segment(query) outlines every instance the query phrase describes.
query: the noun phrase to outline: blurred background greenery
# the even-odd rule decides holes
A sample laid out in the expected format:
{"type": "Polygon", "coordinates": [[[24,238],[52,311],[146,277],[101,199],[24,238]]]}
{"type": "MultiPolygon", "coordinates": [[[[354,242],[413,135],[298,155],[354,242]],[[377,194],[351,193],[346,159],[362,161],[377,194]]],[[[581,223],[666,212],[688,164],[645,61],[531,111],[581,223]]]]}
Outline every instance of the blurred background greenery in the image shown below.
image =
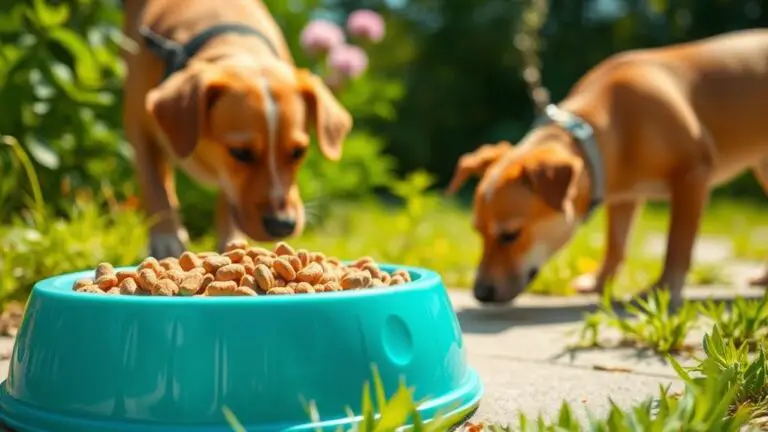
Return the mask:
{"type": "MultiPolygon", "coordinates": [[[[429,266],[441,271],[449,285],[469,286],[479,252],[479,241],[471,229],[467,210],[472,188],[468,186],[458,202],[449,202],[438,193],[451,176],[457,157],[483,143],[521,138],[533,118],[534,110],[522,72],[527,66],[538,71],[554,102],[561,98],[582,73],[609,55],[625,49],[665,45],[743,28],[768,26],[768,12],[760,0],[407,0],[265,0],[283,30],[299,65],[312,66],[299,47],[299,34],[310,19],[320,17],[343,23],[351,11],[361,8],[375,9],[385,17],[387,37],[380,43],[366,47],[371,63],[366,74],[350,83],[339,96],[355,117],[356,126],[345,147],[343,160],[337,164],[326,162],[314,148],[301,174],[301,189],[308,206],[310,225],[306,234],[294,242],[346,258],[368,254],[382,260],[429,266]]],[[[91,267],[103,260],[129,265],[145,253],[144,222],[136,212],[136,186],[132,175],[130,146],[124,141],[121,120],[121,81],[125,72],[118,53],[133,42],[121,37],[121,10],[118,0],[19,0],[0,3],[0,135],[15,137],[29,156],[35,172],[25,171],[16,152],[0,147],[0,296],[23,294],[35,280],[54,273],[91,267]],[[42,191],[35,205],[33,189],[37,181],[42,191]]],[[[178,174],[184,220],[199,249],[211,247],[212,193],[178,174]]],[[[582,236],[554,267],[563,270],[542,278],[540,291],[567,292],[564,281],[575,273],[594,268],[602,246],[588,238],[602,235],[597,227],[582,236]]],[[[757,226],[765,213],[766,198],[749,173],[717,191],[716,197],[758,211],[721,211],[722,215],[756,215],[741,226],[757,226]]],[[[747,257],[765,257],[764,240],[759,245],[742,247],[747,257]]],[[[754,237],[749,229],[740,233],[747,243],[754,237]]],[[[663,229],[662,221],[648,225],[663,229]]]]}

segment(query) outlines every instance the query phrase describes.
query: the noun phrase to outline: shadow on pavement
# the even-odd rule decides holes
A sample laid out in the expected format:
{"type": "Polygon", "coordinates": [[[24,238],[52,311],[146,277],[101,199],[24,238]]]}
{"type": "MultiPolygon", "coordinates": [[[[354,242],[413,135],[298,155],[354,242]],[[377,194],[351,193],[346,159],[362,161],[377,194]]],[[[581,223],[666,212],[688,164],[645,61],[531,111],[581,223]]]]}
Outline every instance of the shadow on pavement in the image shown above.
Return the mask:
{"type": "MultiPolygon", "coordinates": [[[[580,302],[572,304],[565,304],[553,298],[552,305],[541,304],[533,305],[472,306],[465,305],[457,308],[456,313],[464,333],[477,334],[494,334],[502,332],[512,327],[576,323],[582,320],[585,314],[594,312],[598,309],[597,302],[580,302]]],[[[693,295],[686,300],[692,303],[697,304],[710,299],[720,303],[725,303],[728,309],[737,295],[747,299],[756,299],[762,297],[755,292],[720,292],[702,296],[694,290],[690,290],[686,292],[693,295]]],[[[617,303],[614,307],[618,315],[625,318],[631,318],[630,314],[617,303]]]]}
{"type": "Polygon", "coordinates": [[[456,313],[464,333],[487,334],[499,333],[515,326],[527,326],[561,324],[581,321],[585,313],[594,312],[598,308],[593,304],[581,305],[553,306],[525,306],[479,307],[467,307],[457,310],[456,313]]]}

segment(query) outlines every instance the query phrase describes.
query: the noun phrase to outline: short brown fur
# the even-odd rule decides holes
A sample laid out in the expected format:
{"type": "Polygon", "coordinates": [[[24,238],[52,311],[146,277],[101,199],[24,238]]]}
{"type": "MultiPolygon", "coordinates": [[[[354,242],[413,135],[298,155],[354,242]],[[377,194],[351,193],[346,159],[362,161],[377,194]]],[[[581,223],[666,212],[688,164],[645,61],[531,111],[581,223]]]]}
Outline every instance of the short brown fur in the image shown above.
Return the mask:
{"type": "MultiPolygon", "coordinates": [[[[590,122],[603,160],[605,206],[607,217],[607,247],[603,263],[594,283],[581,289],[600,293],[624,260],[626,244],[637,211],[648,198],[670,200],[670,225],[663,271],[654,286],[670,289],[673,305],[679,305],[700,221],[710,190],[750,168],[768,194],[768,72],[768,30],[744,30],[688,43],[618,54],[600,63],[578,82],[558,106],[590,122]]],[[[551,124],[534,129],[512,150],[508,142],[484,146],[460,159],[448,192],[455,192],[470,175],[482,176],[474,197],[474,225],[483,238],[484,249],[475,285],[475,297],[484,302],[510,302],[534,279],[539,268],[569,241],[589,207],[592,177],[578,143],[561,127],[551,124]]],[[[768,284],[768,268],[765,275],[751,281],[756,284],[768,284]]]]}

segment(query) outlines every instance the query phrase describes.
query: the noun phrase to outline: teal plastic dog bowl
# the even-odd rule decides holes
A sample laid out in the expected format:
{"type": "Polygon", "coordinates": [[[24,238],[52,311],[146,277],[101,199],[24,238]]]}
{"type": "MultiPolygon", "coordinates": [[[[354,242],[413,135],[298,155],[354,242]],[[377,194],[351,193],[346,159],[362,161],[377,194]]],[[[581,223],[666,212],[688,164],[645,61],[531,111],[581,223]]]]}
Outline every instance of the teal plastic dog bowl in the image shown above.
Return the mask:
{"type": "Polygon", "coordinates": [[[223,414],[226,406],[249,432],[331,430],[354,424],[360,418],[349,418],[345,407],[360,415],[363,383],[372,379],[371,364],[375,365],[389,397],[402,379],[415,390],[414,399],[426,401],[420,406],[420,415],[427,420],[439,413],[473,412],[483,391],[478,375],[468,364],[459,324],[439,275],[426,269],[383,265],[388,272],[402,267],[410,272],[413,282],[390,288],[290,296],[226,297],[156,297],[96,295],[72,292],[73,281],[93,272],[72,273],[40,281],[34,287],[14,346],[8,377],[0,387],[0,418],[9,428],[21,432],[216,432],[233,431],[223,414]],[[302,401],[315,402],[323,423],[312,423],[302,401]]]}

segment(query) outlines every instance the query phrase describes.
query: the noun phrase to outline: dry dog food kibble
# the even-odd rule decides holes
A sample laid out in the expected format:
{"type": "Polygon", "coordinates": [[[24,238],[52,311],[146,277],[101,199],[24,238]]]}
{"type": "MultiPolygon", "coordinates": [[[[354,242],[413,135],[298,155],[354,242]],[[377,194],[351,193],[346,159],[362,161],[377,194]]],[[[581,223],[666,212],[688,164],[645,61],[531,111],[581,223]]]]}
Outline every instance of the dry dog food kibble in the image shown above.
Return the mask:
{"type": "Polygon", "coordinates": [[[294,248],[284,242],[278,242],[272,250],[250,246],[247,242],[239,240],[227,243],[224,253],[206,252],[201,253],[185,252],[178,257],[171,257],[160,260],[150,257],[145,259],[138,265],[136,270],[116,271],[110,263],[101,263],[96,267],[93,277],[80,279],[73,283],[73,291],[85,293],[120,295],[185,296],[245,296],[268,295],[298,295],[375,288],[404,284],[411,281],[410,274],[402,269],[389,273],[381,269],[371,257],[362,257],[347,266],[335,257],[326,257],[323,253],[294,248]]]}

